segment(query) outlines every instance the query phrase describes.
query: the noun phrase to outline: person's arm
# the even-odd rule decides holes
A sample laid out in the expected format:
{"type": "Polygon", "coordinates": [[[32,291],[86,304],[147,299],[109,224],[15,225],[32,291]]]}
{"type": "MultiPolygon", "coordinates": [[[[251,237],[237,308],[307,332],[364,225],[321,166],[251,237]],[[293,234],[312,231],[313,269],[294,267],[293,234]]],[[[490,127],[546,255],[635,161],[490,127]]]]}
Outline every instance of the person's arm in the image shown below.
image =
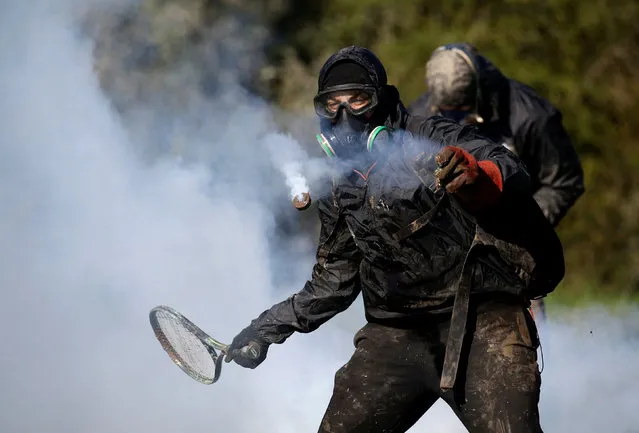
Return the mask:
{"type": "Polygon", "coordinates": [[[321,230],[319,244],[316,255],[317,261],[312,270],[312,276],[301,291],[268,309],[252,322],[252,326],[256,329],[259,336],[269,343],[281,343],[294,332],[306,333],[311,332],[337,314],[347,309],[357,297],[361,289],[359,277],[360,253],[344,220],[337,212],[335,207],[327,200],[321,200],[318,204],[321,223],[321,230]]]}
{"type": "Polygon", "coordinates": [[[414,118],[409,121],[410,131],[415,138],[436,143],[443,147],[436,157],[439,168],[435,174],[441,186],[446,186],[447,191],[457,195],[473,210],[489,207],[503,197],[521,194],[532,194],[530,177],[522,161],[513,153],[489,139],[479,134],[478,129],[472,126],[464,126],[439,116],[435,116],[428,119],[414,118]]]}
{"type": "Polygon", "coordinates": [[[318,205],[321,227],[319,243],[316,255],[317,261],[312,270],[312,276],[302,290],[283,301],[274,305],[259,316],[233,340],[230,350],[234,352],[233,358],[239,364],[252,369],[264,360],[269,344],[282,343],[295,332],[308,333],[313,331],[330,319],[350,306],[361,291],[359,272],[361,256],[348,227],[335,206],[328,200],[319,200],[318,205]],[[262,354],[257,360],[243,359],[241,349],[253,342],[262,346],[262,354]]]}
{"type": "Polygon", "coordinates": [[[562,124],[562,115],[557,111],[548,116],[531,121],[525,131],[525,153],[531,175],[538,180],[540,186],[533,194],[535,200],[550,223],[555,227],[585,191],[583,171],[580,160],[569,136],[562,124]]]}

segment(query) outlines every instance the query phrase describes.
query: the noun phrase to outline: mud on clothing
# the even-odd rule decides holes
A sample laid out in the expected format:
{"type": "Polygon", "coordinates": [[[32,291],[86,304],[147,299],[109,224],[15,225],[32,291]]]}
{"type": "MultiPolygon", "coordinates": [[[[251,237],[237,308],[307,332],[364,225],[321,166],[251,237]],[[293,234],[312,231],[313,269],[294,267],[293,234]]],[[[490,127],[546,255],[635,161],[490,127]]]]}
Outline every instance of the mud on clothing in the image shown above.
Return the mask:
{"type": "Polygon", "coordinates": [[[334,391],[319,428],[319,433],[402,433],[410,429],[441,395],[470,433],[541,433],[538,408],[541,381],[537,361],[538,339],[535,325],[527,310],[514,299],[473,304],[470,311],[470,322],[474,324],[468,331],[466,347],[468,353],[460,371],[455,393],[440,394],[439,383],[448,331],[449,320],[430,319],[416,326],[394,327],[368,323],[354,337],[355,351],[351,358],[335,375],[334,391]]]}
{"type": "MultiPolygon", "coordinates": [[[[518,270],[504,259],[509,253],[503,248],[489,246],[480,250],[465,264],[467,253],[476,239],[476,222],[452,197],[435,215],[427,227],[401,240],[393,238],[397,232],[434,207],[440,197],[434,190],[434,182],[428,179],[420,179],[405,161],[403,148],[398,148],[381,159],[365,177],[354,172],[336,181],[333,196],[320,199],[318,206],[321,225],[317,259],[310,279],[302,290],[261,314],[252,324],[262,339],[269,343],[281,343],[294,332],[310,332],[349,306],[362,291],[367,319],[374,322],[439,314],[450,314],[462,269],[466,268],[472,277],[471,295],[509,293],[523,298],[524,283],[518,270]]],[[[527,195],[528,177],[519,160],[508,150],[479,136],[471,125],[463,128],[449,120],[434,116],[429,119],[411,118],[405,128],[415,136],[465,148],[479,160],[492,160],[500,169],[503,179],[504,201],[527,195]]],[[[425,145],[425,141],[412,141],[416,146],[425,145]]],[[[527,227],[522,232],[534,230],[532,226],[527,227]]]]}
{"type": "MultiPolygon", "coordinates": [[[[445,378],[453,371],[454,387],[447,398],[459,404],[458,413],[472,432],[505,431],[537,433],[537,403],[539,388],[535,346],[525,311],[531,288],[538,288],[542,293],[552,291],[563,277],[563,251],[554,231],[532,199],[529,175],[517,155],[479,134],[477,128],[456,123],[438,116],[427,118],[410,116],[397,95],[388,87],[381,99],[388,116],[383,124],[402,138],[385,143],[389,146],[362,170],[351,170],[333,179],[332,194],[319,200],[318,209],[321,226],[316,263],[303,289],[260,314],[247,329],[265,345],[284,342],[293,332],[309,333],[349,306],[362,292],[368,324],[357,336],[354,357],[336,376],[335,390],[320,432],[404,432],[435,400],[445,378]],[[479,161],[489,160],[498,167],[503,183],[501,202],[485,215],[470,215],[451,194],[443,195],[435,190],[433,174],[421,157],[433,152],[432,144],[462,147],[479,161]],[[460,330],[455,319],[462,286],[469,290],[460,339],[450,338],[460,330]],[[465,356],[456,356],[455,369],[446,368],[450,348],[460,345],[465,356]],[[426,215],[430,218],[418,229],[405,231],[426,215]],[[508,217],[512,210],[524,210],[519,219],[508,217]],[[513,237],[514,242],[503,241],[500,230],[513,237]],[[551,272],[536,272],[540,268],[551,272]]],[[[373,83],[386,84],[384,68],[356,48],[343,50],[337,57],[358,61],[371,73],[373,83]]]]}

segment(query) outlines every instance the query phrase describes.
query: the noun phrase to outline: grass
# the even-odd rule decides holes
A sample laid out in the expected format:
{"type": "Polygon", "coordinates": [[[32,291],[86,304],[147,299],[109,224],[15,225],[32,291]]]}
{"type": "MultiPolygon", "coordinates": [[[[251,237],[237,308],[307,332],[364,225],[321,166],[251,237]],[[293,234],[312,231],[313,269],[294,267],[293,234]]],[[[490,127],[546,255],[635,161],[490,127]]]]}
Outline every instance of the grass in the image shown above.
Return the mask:
{"type": "Polygon", "coordinates": [[[639,293],[618,290],[614,290],[583,281],[579,282],[563,282],[558,286],[556,290],[545,298],[546,306],[549,313],[558,312],[567,308],[586,308],[596,306],[602,307],[613,312],[621,313],[625,310],[631,309],[639,307],[639,293]]]}

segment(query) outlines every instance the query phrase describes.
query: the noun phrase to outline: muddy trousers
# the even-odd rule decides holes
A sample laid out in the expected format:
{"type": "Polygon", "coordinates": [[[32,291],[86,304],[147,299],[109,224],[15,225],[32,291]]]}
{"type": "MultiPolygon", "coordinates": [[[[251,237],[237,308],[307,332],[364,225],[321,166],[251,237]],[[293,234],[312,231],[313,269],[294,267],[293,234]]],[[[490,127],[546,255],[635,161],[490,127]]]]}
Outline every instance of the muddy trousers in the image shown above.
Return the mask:
{"type": "Polygon", "coordinates": [[[499,303],[483,303],[471,309],[465,347],[454,391],[441,393],[439,385],[448,330],[449,319],[436,321],[417,327],[394,327],[369,323],[356,333],[354,340],[356,349],[350,360],[336,373],[333,394],[319,428],[319,433],[403,433],[410,429],[429,408],[441,397],[446,401],[470,433],[543,433],[539,423],[538,406],[541,380],[537,362],[537,334],[533,319],[527,309],[519,305],[499,303]]]}

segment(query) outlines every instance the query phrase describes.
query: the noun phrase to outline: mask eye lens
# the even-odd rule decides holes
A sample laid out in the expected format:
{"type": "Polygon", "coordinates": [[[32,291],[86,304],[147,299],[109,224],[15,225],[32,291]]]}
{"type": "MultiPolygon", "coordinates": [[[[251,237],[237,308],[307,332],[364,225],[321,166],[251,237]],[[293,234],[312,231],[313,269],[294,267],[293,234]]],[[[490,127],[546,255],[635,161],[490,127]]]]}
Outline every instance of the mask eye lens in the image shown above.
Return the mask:
{"type": "Polygon", "coordinates": [[[377,101],[375,92],[362,89],[353,90],[337,91],[316,97],[314,101],[315,109],[316,113],[322,117],[332,119],[336,117],[339,111],[340,107],[342,107],[353,115],[360,115],[364,113],[375,106],[377,101]]]}
{"type": "Polygon", "coordinates": [[[371,99],[370,95],[362,92],[349,100],[348,104],[349,108],[354,111],[358,111],[365,110],[370,105],[371,99]]]}
{"type": "Polygon", "coordinates": [[[333,99],[329,99],[326,103],[325,106],[325,110],[329,113],[337,113],[338,110],[341,104],[341,103],[333,99]]]}

